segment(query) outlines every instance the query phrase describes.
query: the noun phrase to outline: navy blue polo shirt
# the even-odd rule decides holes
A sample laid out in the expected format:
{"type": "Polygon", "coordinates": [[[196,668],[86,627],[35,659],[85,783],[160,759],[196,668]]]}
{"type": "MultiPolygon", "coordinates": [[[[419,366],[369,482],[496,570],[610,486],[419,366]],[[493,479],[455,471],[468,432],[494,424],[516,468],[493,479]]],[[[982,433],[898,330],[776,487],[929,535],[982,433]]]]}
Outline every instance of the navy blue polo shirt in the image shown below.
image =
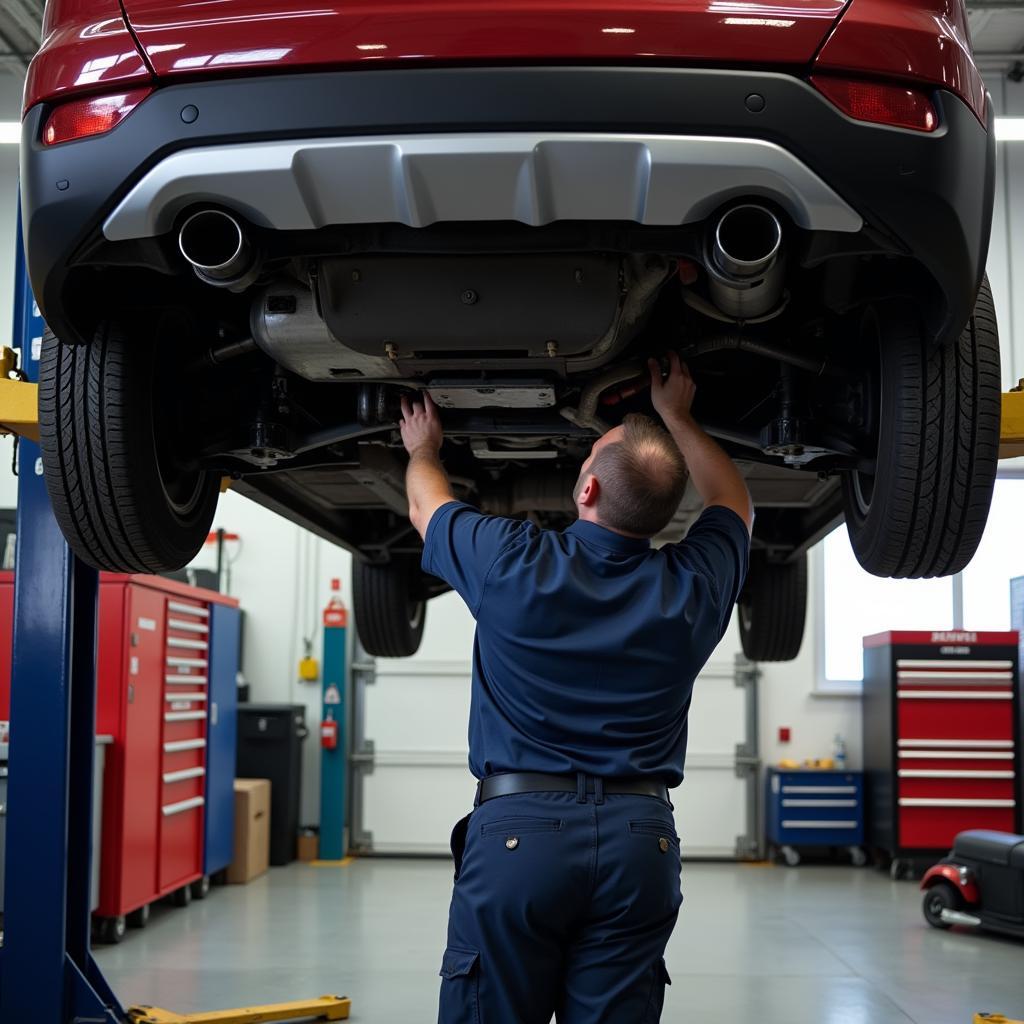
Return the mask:
{"type": "Polygon", "coordinates": [[[745,576],[749,554],[749,532],[738,514],[719,505],[705,510],[681,542],[654,549],[647,540],[630,538],[583,520],[562,532],[542,530],[527,522],[483,514],[468,505],[454,501],[440,507],[431,518],[425,538],[422,568],[450,584],[463,598],[476,620],[469,736],[470,768],[477,778],[511,770],[569,774],[579,772],[608,777],[652,776],[676,787],[683,777],[688,715],[694,681],[724,633],[745,576]]]}

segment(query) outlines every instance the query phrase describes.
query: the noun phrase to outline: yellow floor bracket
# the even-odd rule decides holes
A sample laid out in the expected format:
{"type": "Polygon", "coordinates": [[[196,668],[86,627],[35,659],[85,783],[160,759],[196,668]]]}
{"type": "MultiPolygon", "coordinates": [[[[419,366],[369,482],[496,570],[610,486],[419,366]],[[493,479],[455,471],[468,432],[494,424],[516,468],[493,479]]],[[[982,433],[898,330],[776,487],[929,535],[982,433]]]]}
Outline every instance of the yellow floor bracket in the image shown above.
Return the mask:
{"type": "Polygon", "coordinates": [[[316,999],[184,1015],[145,1005],[132,1006],[127,1010],[130,1024],[269,1024],[273,1022],[300,1020],[345,1020],[349,1018],[351,1002],[347,997],[328,995],[316,999]]]}
{"type": "Polygon", "coordinates": [[[1000,445],[999,457],[1003,459],[1024,456],[1024,379],[1022,379],[1017,388],[1003,394],[1000,445]]]}
{"type": "Polygon", "coordinates": [[[978,1013],[975,1015],[973,1024],[1024,1024],[1024,1022],[1017,1020],[1012,1020],[1000,1014],[978,1013]]]}

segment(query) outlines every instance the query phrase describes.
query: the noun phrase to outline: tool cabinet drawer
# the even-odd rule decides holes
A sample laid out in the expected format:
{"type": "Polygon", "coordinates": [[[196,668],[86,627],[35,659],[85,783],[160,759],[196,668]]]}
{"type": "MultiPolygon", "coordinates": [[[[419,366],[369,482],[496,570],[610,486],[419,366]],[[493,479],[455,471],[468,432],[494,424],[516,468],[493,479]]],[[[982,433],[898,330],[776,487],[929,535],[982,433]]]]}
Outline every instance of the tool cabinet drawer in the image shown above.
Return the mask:
{"type": "Polygon", "coordinates": [[[861,773],[829,771],[783,771],[770,769],[768,775],[767,821],[769,842],[782,846],[855,846],[863,842],[863,783],[861,773]]]}

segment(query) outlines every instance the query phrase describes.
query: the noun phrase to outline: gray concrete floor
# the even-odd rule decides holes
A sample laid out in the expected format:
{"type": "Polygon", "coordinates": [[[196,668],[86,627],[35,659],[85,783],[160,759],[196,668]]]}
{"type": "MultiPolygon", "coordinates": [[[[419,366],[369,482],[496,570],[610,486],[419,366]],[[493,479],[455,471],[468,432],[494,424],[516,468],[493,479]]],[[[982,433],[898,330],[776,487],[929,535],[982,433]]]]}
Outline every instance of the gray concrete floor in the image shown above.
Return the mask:
{"type": "MultiPolygon", "coordinates": [[[[665,1022],[784,1024],[970,1024],[977,1010],[1024,1019],[1024,944],[984,934],[936,931],[923,923],[917,886],[869,869],[685,864],[685,905],[666,957],[673,984],[666,998],[665,1022]]],[[[299,864],[274,870],[247,886],[220,888],[187,909],[156,908],[146,930],[130,933],[122,945],[97,949],[98,962],[124,1004],[146,1002],[183,1013],[336,993],[353,998],[353,1020],[386,1024],[428,1024],[436,1018],[437,974],[443,947],[451,877],[451,864],[441,861],[363,859],[345,868],[317,868],[299,864]]]]}

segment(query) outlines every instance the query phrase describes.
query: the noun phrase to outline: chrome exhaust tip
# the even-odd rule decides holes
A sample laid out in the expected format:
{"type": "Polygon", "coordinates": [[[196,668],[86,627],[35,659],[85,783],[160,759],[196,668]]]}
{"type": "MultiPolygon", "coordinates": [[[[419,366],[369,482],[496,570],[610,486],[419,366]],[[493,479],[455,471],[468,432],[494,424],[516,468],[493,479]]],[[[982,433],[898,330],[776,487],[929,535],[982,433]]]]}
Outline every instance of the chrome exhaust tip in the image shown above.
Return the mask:
{"type": "Polygon", "coordinates": [[[728,315],[738,319],[750,319],[770,313],[777,304],[782,292],[784,267],[782,258],[783,229],[778,217],[769,209],[756,203],[746,203],[728,209],[715,223],[710,238],[707,265],[711,295],[716,306],[728,315]]]}
{"type": "Polygon", "coordinates": [[[778,256],[782,242],[782,227],[777,217],[767,208],[752,203],[731,208],[720,218],[714,230],[713,254],[716,265],[722,273],[732,277],[745,278],[759,276],[770,268],[778,256]]]}
{"type": "Polygon", "coordinates": [[[254,279],[253,271],[257,264],[256,254],[240,222],[228,213],[212,209],[199,211],[187,217],[180,229],[178,239],[179,250],[201,280],[219,287],[244,287],[254,279]]]}

